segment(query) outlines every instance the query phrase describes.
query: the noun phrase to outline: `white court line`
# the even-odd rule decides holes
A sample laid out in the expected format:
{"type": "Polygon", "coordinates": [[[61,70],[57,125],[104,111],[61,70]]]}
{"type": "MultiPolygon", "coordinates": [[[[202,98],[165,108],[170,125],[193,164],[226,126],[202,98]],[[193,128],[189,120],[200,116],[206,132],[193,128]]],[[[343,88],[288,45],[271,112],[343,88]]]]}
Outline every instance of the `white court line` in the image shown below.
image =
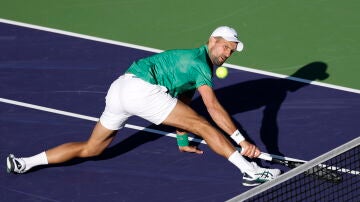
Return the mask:
{"type": "MultiPolygon", "coordinates": [[[[41,106],[12,100],[3,98],[0,98],[0,102],[1,102],[14,105],[38,110],[53,113],[67,116],[96,122],[100,121],[99,120],[99,118],[83,115],[65,111],[55,109],[41,106]]],[[[148,128],[140,126],[129,124],[125,124],[125,127],[128,128],[141,131],[163,135],[169,137],[176,138],[176,134],[148,128]]],[[[336,167],[333,166],[329,168],[328,166],[320,164],[320,166],[322,166],[326,167],[331,170],[335,170],[346,173],[350,173],[355,175],[359,175],[360,173],[359,171],[355,171],[347,169],[336,167]]],[[[257,158],[260,158],[264,160],[270,160],[271,156],[280,158],[279,157],[279,156],[262,152],[262,154],[257,158]]],[[[189,141],[198,142],[198,143],[207,144],[204,140],[196,139],[198,138],[189,137],[189,141]]],[[[284,160],[299,161],[306,162],[306,161],[298,159],[288,157],[284,157],[284,160]]],[[[237,148],[240,153],[241,149],[242,148],[237,148]]]]}
{"type": "MultiPolygon", "coordinates": [[[[56,29],[41,26],[25,23],[4,19],[0,18],[0,22],[39,30],[70,36],[89,40],[121,46],[152,52],[159,53],[163,51],[163,50],[122,42],[91,36],[72,32],[56,29]]],[[[288,77],[290,76],[250,68],[226,63],[224,63],[224,66],[235,69],[264,75],[292,80],[305,83],[310,83],[314,85],[335,89],[355,93],[360,95],[360,90],[355,89],[351,88],[314,81],[293,77],[288,77]]],[[[100,120],[97,118],[88,116],[64,111],[31,104],[2,98],[0,98],[0,102],[2,102],[19,106],[35,109],[52,113],[73,117],[96,122],[100,120]]],[[[176,134],[134,125],[126,124],[125,127],[127,128],[149,132],[176,138],[176,134]]],[[[190,141],[206,144],[204,140],[189,137],[190,141]]],[[[358,171],[353,171],[357,174],[359,174],[358,171]]],[[[294,160],[300,160],[298,159],[291,159],[294,160]]],[[[265,158],[262,159],[266,160],[265,158]]]]}
{"type": "Polygon", "coordinates": [[[96,37],[82,34],[66,31],[57,29],[40,26],[31,24],[14,21],[0,18],[0,22],[3,23],[34,29],[60,34],[68,36],[90,40],[105,43],[110,44],[127,47],[146,51],[158,53],[163,51],[163,50],[142,46],[132,44],[123,42],[96,37]]]}
{"type": "MultiPolygon", "coordinates": [[[[1,102],[14,105],[38,110],[67,116],[95,122],[99,122],[99,118],[83,115],[65,111],[55,109],[41,106],[13,100],[2,98],[0,98],[0,102],[1,102]]],[[[127,128],[144,131],[157,134],[164,135],[170,137],[176,138],[176,134],[148,128],[130,124],[125,124],[126,129],[127,128]]],[[[189,137],[189,140],[192,141],[201,143],[206,144],[204,140],[202,140],[194,138],[189,137]]]]}
{"type": "MultiPolygon", "coordinates": [[[[0,18],[0,22],[3,23],[15,25],[35,29],[55,33],[79,38],[111,44],[141,50],[158,53],[164,51],[162,50],[148,47],[112,40],[91,36],[72,32],[51,28],[36,25],[25,23],[4,19],[0,18]]],[[[226,63],[222,66],[235,69],[255,73],[275,77],[279,78],[283,78],[305,83],[310,83],[314,85],[335,89],[355,93],[360,95],[360,90],[355,89],[336,85],[323,83],[322,82],[314,81],[307,80],[294,77],[289,77],[288,75],[284,75],[255,69],[247,67],[240,66],[226,63]]]]}

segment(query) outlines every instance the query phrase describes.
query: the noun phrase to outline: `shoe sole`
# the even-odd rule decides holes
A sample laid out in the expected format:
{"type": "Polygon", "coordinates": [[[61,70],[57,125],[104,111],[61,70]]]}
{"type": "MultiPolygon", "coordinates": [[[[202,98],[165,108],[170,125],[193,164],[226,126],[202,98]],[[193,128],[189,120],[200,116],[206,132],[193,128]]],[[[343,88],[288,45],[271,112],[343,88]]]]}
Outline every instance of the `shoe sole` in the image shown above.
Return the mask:
{"type": "Polygon", "coordinates": [[[252,186],[257,186],[265,182],[261,182],[257,180],[249,180],[243,179],[242,185],[245,186],[251,187],[252,186]]]}
{"type": "Polygon", "coordinates": [[[10,154],[7,158],[7,172],[10,173],[11,173],[14,168],[15,165],[14,164],[12,160],[13,156],[11,155],[10,154]]]}
{"type": "Polygon", "coordinates": [[[252,187],[253,186],[257,186],[261,184],[262,183],[242,183],[243,186],[252,187]]]}

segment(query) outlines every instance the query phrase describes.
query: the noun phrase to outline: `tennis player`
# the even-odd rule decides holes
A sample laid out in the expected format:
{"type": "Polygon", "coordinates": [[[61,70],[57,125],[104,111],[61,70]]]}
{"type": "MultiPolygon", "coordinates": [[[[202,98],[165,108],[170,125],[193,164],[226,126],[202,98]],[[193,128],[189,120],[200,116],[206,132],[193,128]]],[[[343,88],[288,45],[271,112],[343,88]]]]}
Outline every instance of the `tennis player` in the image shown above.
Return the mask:
{"type": "Polygon", "coordinates": [[[112,83],[106,97],[106,105],[99,122],[95,126],[90,137],[87,141],[66,143],[27,158],[17,158],[11,153],[7,158],[7,171],[15,173],[24,173],[36,166],[41,165],[62,163],[74,158],[92,157],[101,154],[113,140],[117,131],[124,127],[125,123],[130,116],[139,116],[155,124],[164,124],[178,128],[178,143],[181,151],[202,153],[202,151],[188,145],[188,139],[185,133],[189,132],[202,137],[213,151],[227,159],[243,172],[243,186],[255,186],[275,178],[280,174],[280,170],[263,168],[252,162],[247,161],[244,156],[252,158],[260,155],[260,150],[254,145],[248,142],[238,130],[227,112],[218,101],[213,89],[213,67],[222,65],[234,52],[243,50],[243,44],[238,38],[237,33],[233,28],[222,26],[215,29],[210,36],[207,44],[195,49],[175,50],[166,51],[134,62],[125,73],[112,83]],[[188,106],[196,89],[199,93],[206,107],[214,122],[233,139],[236,143],[242,147],[241,155],[222,133],[188,106]]]}

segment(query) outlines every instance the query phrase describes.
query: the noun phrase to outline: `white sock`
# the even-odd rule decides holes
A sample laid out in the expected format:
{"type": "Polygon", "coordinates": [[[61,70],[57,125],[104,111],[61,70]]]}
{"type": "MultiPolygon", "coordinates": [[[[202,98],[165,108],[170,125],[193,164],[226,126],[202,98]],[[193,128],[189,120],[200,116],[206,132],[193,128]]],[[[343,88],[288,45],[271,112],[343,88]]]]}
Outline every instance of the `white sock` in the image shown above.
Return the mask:
{"type": "Polygon", "coordinates": [[[248,161],[237,151],[235,151],[228,159],[228,160],[241,170],[242,173],[249,172],[253,172],[254,168],[252,164],[248,161]]]}
{"type": "Polygon", "coordinates": [[[45,152],[41,152],[43,153],[40,153],[31,157],[23,158],[22,158],[24,161],[26,165],[25,171],[26,171],[32,168],[33,167],[41,165],[45,165],[49,163],[48,162],[47,157],[45,152]]]}

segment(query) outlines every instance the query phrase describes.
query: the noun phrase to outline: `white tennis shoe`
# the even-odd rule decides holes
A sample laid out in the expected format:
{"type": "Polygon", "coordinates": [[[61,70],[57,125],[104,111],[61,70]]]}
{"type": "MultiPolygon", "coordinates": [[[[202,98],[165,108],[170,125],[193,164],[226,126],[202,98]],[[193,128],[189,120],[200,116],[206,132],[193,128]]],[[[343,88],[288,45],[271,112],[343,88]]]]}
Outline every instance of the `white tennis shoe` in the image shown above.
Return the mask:
{"type": "Polygon", "coordinates": [[[26,172],[25,167],[26,169],[26,165],[23,159],[19,158],[17,158],[12,154],[10,154],[7,158],[7,172],[10,173],[22,173],[26,172]]]}
{"type": "Polygon", "coordinates": [[[249,172],[243,173],[243,179],[242,184],[245,186],[256,186],[268,181],[272,180],[279,176],[281,173],[282,172],[278,169],[273,169],[263,168],[259,166],[254,162],[251,162],[254,168],[254,172],[249,172]]]}

